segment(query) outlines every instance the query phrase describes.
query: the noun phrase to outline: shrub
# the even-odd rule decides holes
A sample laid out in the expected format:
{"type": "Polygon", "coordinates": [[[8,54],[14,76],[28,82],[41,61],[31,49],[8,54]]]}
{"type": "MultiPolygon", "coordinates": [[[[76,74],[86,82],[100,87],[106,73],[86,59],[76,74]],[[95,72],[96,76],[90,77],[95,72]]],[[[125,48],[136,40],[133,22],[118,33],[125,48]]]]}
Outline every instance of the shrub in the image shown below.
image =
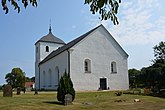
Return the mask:
{"type": "Polygon", "coordinates": [[[66,73],[66,70],[64,74],[61,78],[57,89],[57,97],[58,101],[60,101],[64,103],[64,99],[66,94],[68,94],[72,95],[72,102],[74,100],[75,96],[75,91],[73,87],[73,84],[69,75],[69,74],[66,73]]]}
{"type": "Polygon", "coordinates": [[[121,96],[122,94],[122,92],[120,91],[116,91],[115,94],[117,96],[121,96]]]}
{"type": "Polygon", "coordinates": [[[146,95],[150,95],[152,93],[151,89],[145,88],[144,89],[144,94],[146,95]]]}

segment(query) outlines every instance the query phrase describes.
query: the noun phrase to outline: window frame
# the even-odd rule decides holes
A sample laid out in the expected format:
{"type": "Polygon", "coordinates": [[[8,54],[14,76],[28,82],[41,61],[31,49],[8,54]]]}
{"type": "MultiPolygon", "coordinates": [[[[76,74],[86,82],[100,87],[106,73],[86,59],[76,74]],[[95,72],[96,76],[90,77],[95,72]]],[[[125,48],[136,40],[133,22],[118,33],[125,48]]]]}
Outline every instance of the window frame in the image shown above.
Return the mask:
{"type": "Polygon", "coordinates": [[[117,74],[117,64],[114,60],[113,62],[111,62],[110,68],[111,70],[112,75],[113,74],[117,74]]]}
{"type": "Polygon", "coordinates": [[[46,50],[44,51],[49,52],[49,46],[46,46],[45,48],[46,50]]]}
{"type": "Polygon", "coordinates": [[[84,72],[87,73],[91,73],[91,60],[89,59],[85,59],[84,62],[84,72]]]}

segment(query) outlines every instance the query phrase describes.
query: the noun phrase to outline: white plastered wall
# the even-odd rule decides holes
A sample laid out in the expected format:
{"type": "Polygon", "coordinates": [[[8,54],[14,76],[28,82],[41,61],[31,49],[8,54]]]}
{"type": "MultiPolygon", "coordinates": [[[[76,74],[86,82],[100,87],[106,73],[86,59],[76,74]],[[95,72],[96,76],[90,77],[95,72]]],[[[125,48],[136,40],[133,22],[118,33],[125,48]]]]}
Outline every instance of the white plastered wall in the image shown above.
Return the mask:
{"type": "Polygon", "coordinates": [[[125,90],[129,88],[128,76],[127,57],[126,53],[124,53],[124,52],[120,47],[109,34],[107,31],[105,31],[101,26],[98,30],[93,32],[74,46],[72,47],[72,51],[70,55],[70,64],[71,70],[70,68],[71,77],[75,90],[81,91],[86,90],[98,90],[100,86],[100,78],[106,78],[107,80],[107,87],[109,87],[111,91],[112,90],[125,90]],[[84,60],[86,59],[90,59],[91,61],[91,73],[85,73],[84,70],[84,60]],[[117,65],[117,73],[112,75],[111,70],[111,62],[112,62],[115,61],[117,65]]]}
{"type": "Polygon", "coordinates": [[[61,53],[55,57],[40,65],[40,89],[56,90],[58,86],[58,81],[61,77],[65,71],[65,69],[67,73],[68,71],[68,51],[65,51],[61,53]],[[43,75],[43,71],[45,71],[46,74],[45,78],[46,84],[42,83],[44,82],[43,79],[44,79],[43,75]],[[51,77],[52,79],[50,79],[49,74],[49,70],[51,70],[52,77],[51,77]],[[59,70],[59,76],[56,71],[56,70],[57,66],[59,70]],[[51,80],[51,84],[50,85],[50,80],[51,80]]]}
{"type": "Polygon", "coordinates": [[[57,49],[62,46],[64,45],[62,44],[60,44],[48,42],[38,42],[35,46],[35,87],[38,91],[40,82],[39,79],[40,75],[39,74],[39,66],[38,68],[39,63],[53,51],[57,49]],[[49,52],[46,52],[46,46],[50,47],[49,48],[49,52]]]}

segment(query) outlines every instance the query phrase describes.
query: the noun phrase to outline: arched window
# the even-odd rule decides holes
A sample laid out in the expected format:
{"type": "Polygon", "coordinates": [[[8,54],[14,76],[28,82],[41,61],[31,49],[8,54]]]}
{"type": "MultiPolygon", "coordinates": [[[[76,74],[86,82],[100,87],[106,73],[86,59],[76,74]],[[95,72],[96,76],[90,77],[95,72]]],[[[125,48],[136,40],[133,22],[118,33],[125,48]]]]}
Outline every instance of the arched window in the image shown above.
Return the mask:
{"type": "Polygon", "coordinates": [[[85,59],[84,64],[84,69],[85,73],[91,73],[91,60],[87,59],[85,59]]]}
{"type": "Polygon", "coordinates": [[[49,52],[49,46],[46,46],[46,52],[49,52]]]}
{"type": "Polygon", "coordinates": [[[58,66],[56,66],[55,71],[57,81],[59,84],[59,79],[60,81],[59,76],[59,70],[58,66]]]}
{"type": "Polygon", "coordinates": [[[111,65],[111,73],[117,73],[117,67],[116,62],[112,62],[111,65]]]}
{"type": "Polygon", "coordinates": [[[49,87],[53,86],[51,85],[52,81],[52,73],[50,68],[49,71],[49,87]]]}
{"type": "Polygon", "coordinates": [[[46,79],[45,81],[46,75],[44,70],[43,73],[43,87],[46,87],[46,79]]]}

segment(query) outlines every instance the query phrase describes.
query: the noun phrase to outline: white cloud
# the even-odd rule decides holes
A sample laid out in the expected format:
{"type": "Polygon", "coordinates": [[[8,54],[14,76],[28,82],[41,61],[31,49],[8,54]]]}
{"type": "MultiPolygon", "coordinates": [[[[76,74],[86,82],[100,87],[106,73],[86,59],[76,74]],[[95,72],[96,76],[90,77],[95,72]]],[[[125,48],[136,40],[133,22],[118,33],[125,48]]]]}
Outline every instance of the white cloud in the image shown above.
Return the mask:
{"type": "MultiPolygon", "coordinates": [[[[134,0],[130,1],[126,0],[128,1],[123,1],[121,5],[120,4],[119,16],[118,16],[120,24],[116,26],[112,25],[112,23],[110,20],[106,21],[102,21],[102,25],[103,23],[105,27],[107,27],[111,34],[123,45],[138,45],[155,44],[163,40],[165,41],[165,14],[161,14],[163,13],[159,10],[163,10],[164,8],[162,5],[161,0],[134,0]]],[[[92,24],[98,25],[99,24],[99,20],[95,20],[98,18],[92,18],[91,20],[92,24]]]]}

